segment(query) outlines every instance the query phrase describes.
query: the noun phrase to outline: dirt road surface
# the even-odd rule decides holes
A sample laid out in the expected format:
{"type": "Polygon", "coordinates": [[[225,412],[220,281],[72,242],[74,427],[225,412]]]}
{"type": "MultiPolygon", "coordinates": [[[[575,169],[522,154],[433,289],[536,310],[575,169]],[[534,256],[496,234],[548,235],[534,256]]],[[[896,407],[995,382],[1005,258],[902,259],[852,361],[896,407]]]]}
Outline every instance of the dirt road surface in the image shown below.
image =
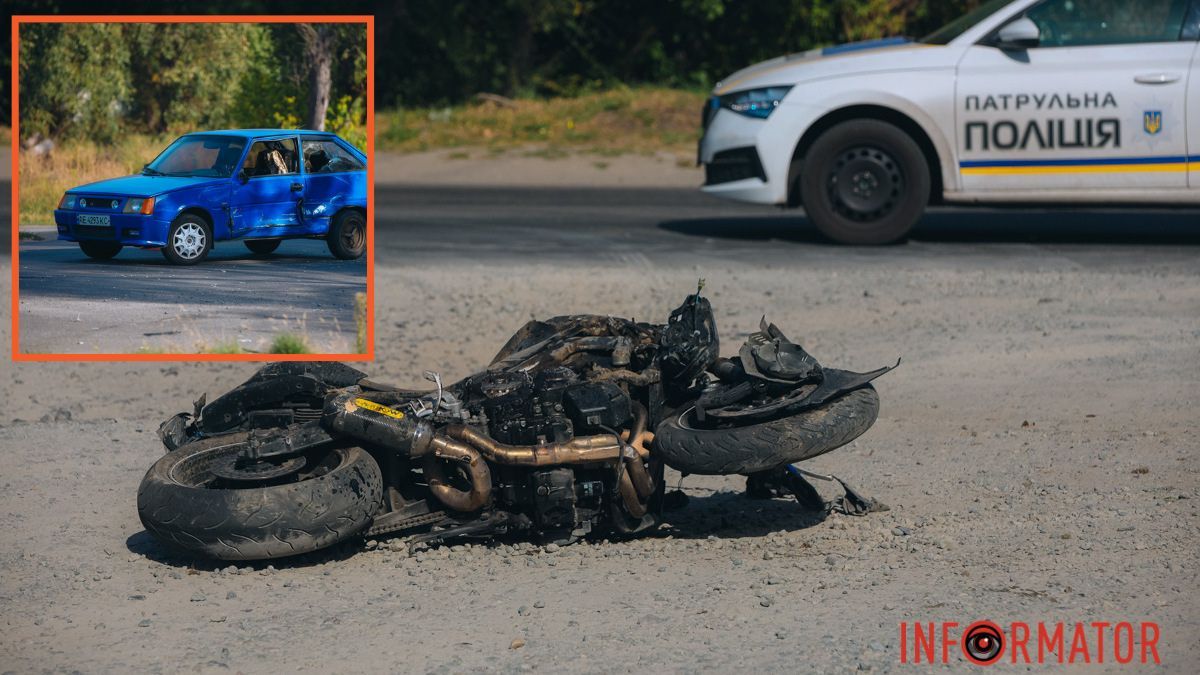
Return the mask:
{"type": "MultiPolygon", "coordinates": [[[[409,551],[397,541],[363,542],[275,565],[218,566],[168,556],[145,535],[135,513],[135,490],[144,470],[162,453],[153,432],[161,419],[244,380],[253,364],[0,364],[0,586],[0,671],[391,672],[908,671],[899,661],[899,621],[1157,622],[1163,671],[1192,673],[1194,637],[1200,629],[1200,466],[1195,437],[1200,388],[1200,247],[1186,241],[1169,245],[927,241],[864,253],[802,240],[763,239],[760,247],[778,252],[760,264],[720,256],[720,243],[685,237],[693,249],[655,258],[582,255],[512,266],[512,247],[493,254],[391,250],[378,264],[377,362],[365,368],[381,378],[416,386],[425,368],[456,379],[482,363],[528,317],[592,311],[659,321],[704,275],[716,311],[725,354],[732,354],[764,313],[826,364],[864,370],[905,360],[877,383],[883,404],[878,424],[854,444],[813,461],[807,468],[835,473],[892,507],[885,513],[814,520],[787,500],[747,501],[736,478],[686,478],[681,485],[692,501],[652,535],[628,542],[596,542],[557,548],[507,544],[409,551]]],[[[1096,670],[1127,670],[1108,655],[1096,670]]]]}

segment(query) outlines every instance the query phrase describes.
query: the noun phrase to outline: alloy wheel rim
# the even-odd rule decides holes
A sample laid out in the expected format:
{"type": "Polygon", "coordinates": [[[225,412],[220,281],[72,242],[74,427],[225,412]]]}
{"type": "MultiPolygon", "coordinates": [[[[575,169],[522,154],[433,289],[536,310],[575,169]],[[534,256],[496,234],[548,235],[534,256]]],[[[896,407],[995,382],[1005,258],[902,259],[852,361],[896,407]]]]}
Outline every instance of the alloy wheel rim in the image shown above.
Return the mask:
{"type": "Polygon", "coordinates": [[[176,254],[185,259],[193,259],[202,254],[207,245],[206,235],[203,227],[195,223],[187,222],[177,228],[173,237],[172,247],[176,254]]]}

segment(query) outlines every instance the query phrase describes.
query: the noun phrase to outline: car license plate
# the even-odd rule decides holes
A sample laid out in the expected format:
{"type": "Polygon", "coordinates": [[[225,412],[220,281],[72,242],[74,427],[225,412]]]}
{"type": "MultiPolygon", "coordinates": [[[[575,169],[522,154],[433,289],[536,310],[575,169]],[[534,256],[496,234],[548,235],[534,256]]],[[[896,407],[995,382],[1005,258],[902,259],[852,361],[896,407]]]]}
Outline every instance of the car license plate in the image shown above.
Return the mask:
{"type": "Polygon", "coordinates": [[[78,214],[77,219],[77,224],[81,225],[102,226],[110,226],[110,215],[104,215],[78,214]]]}

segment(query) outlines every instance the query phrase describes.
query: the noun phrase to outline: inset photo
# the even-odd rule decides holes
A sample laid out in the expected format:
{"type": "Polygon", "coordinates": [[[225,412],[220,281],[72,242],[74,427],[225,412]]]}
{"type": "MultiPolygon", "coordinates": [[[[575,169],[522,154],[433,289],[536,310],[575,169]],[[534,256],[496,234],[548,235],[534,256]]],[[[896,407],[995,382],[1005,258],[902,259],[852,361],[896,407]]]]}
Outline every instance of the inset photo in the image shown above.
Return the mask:
{"type": "Polygon", "coordinates": [[[14,17],[13,168],[14,359],[278,360],[326,358],[372,359],[373,127],[372,18],[351,16],[263,17],[63,17],[14,17]]]}

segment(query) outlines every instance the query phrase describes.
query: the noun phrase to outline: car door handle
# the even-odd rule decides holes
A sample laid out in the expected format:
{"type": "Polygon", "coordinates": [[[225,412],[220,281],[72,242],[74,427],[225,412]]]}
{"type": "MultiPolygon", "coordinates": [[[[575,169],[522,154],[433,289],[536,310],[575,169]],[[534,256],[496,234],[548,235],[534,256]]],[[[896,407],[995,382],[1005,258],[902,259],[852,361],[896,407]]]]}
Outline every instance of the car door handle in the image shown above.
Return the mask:
{"type": "Polygon", "coordinates": [[[1173,83],[1181,79],[1181,75],[1177,73],[1168,73],[1160,72],[1158,73],[1139,74],[1134,77],[1135,82],[1142,84],[1156,85],[1173,83]]]}
{"type": "Polygon", "coordinates": [[[303,188],[302,183],[292,183],[290,187],[291,191],[296,192],[300,192],[303,188]]]}

